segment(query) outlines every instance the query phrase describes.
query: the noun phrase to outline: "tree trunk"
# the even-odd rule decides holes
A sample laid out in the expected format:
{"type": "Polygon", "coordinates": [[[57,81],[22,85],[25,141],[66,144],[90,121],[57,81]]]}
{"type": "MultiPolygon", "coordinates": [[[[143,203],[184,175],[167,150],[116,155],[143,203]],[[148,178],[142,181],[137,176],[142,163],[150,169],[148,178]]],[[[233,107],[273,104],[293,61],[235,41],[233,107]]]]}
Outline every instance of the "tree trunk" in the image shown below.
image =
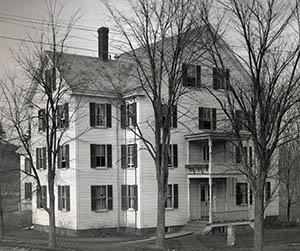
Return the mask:
{"type": "Polygon", "coordinates": [[[52,248],[56,247],[56,243],[55,218],[55,205],[54,186],[54,182],[53,180],[48,182],[49,186],[49,235],[48,244],[50,248],[52,248]]]}
{"type": "Polygon", "coordinates": [[[286,211],[287,209],[287,214],[286,219],[288,223],[290,221],[290,217],[291,203],[289,199],[288,198],[287,206],[286,211]]]}
{"type": "Polygon", "coordinates": [[[156,241],[156,245],[161,248],[164,249],[164,247],[165,241],[164,243],[165,237],[165,190],[164,185],[162,180],[159,182],[157,182],[158,188],[158,197],[157,204],[158,202],[157,219],[157,224],[156,241]]]}
{"type": "Polygon", "coordinates": [[[264,234],[264,196],[263,194],[264,190],[262,189],[258,189],[258,190],[255,194],[255,211],[254,230],[254,251],[261,251],[263,250],[264,234]]]}

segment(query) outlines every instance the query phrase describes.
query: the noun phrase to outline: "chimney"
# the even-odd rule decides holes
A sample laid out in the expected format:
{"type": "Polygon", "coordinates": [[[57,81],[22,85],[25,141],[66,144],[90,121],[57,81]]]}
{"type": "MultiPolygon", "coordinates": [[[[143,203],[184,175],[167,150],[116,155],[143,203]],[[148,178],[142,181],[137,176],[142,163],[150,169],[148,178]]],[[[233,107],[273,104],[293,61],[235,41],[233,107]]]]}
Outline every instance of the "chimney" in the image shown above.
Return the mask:
{"type": "Polygon", "coordinates": [[[108,37],[109,29],[105,27],[100,27],[98,30],[98,57],[104,61],[107,61],[108,59],[108,37]]]}

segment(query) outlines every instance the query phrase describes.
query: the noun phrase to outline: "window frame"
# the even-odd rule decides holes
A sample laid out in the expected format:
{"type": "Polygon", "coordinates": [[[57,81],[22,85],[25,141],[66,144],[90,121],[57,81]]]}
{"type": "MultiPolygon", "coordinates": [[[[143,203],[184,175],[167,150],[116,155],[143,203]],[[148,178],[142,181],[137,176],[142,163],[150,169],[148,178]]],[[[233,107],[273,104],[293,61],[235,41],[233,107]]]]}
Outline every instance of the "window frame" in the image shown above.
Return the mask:
{"type": "Polygon", "coordinates": [[[167,189],[167,194],[165,203],[165,207],[167,210],[174,209],[178,209],[179,200],[177,199],[179,198],[178,191],[178,184],[168,184],[167,189]]]}
{"type": "Polygon", "coordinates": [[[38,191],[38,186],[37,189],[37,207],[38,209],[42,208],[43,210],[42,204],[46,205],[44,206],[47,207],[47,186],[45,185],[41,185],[41,190],[39,190],[38,191]],[[40,191],[41,193],[41,197],[40,199],[38,194],[39,192],[40,191]]]}
{"type": "Polygon", "coordinates": [[[58,185],[58,210],[60,211],[64,211],[69,212],[70,210],[70,186],[68,185],[58,185]]]}
{"type": "Polygon", "coordinates": [[[122,201],[121,206],[122,210],[133,210],[137,211],[138,209],[138,185],[130,185],[124,184],[122,185],[121,186],[121,193],[122,201]]]}
{"type": "Polygon", "coordinates": [[[191,64],[187,63],[183,63],[182,66],[182,85],[187,88],[193,88],[197,89],[202,87],[201,84],[201,65],[191,64]]]}
{"type": "Polygon", "coordinates": [[[198,107],[198,126],[200,130],[216,130],[217,119],[216,114],[216,108],[206,107],[198,107]]]}
{"type": "Polygon", "coordinates": [[[248,204],[248,184],[245,182],[237,182],[236,185],[236,205],[239,206],[247,206],[248,204]],[[242,197],[241,198],[240,201],[238,200],[238,196],[242,197]],[[240,192],[240,194],[237,193],[240,192]]]}
{"type": "Polygon", "coordinates": [[[45,109],[39,109],[38,112],[38,131],[41,132],[45,132],[46,128],[46,114],[45,109]]]}
{"type": "Polygon", "coordinates": [[[91,188],[91,211],[96,212],[104,212],[113,210],[113,186],[111,185],[92,185],[91,188]],[[105,193],[105,198],[104,196],[105,204],[105,208],[101,208],[103,209],[97,207],[98,203],[97,202],[98,200],[102,200],[104,199],[99,197],[101,196],[97,196],[98,189],[102,189],[100,188],[104,189],[105,193]],[[93,190],[93,188],[94,189],[94,193],[93,190]],[[94,196],[93,195],[95,192],[94,196]]]}
{"type": "Polygon", "coordinates": [[[112,145],[110,144],[90,144],[90,154],[91,168],[96,169],[103,169],[112,168],[112,145]],[[103,161],[103,157],[104,157],[105,165],[101,166],[103,165],[98,166],[97,163],[97,159],[98,157],[101,165],[101,157],[103,161]],[[101,148],[104,148],[104,155],[102,154],[101,153],[101,148]],[[97,155],[97,147],[99,150],[98,152],[101,154],[97,155]]]}
{"type": "Polygon", "coordinates": [[[28,201],[31,201],[32,199],[32,183],[30,182],[25,182],[24,185],[24,199],[28,201]],[[29,188],[29,192],[28,190],[29,188]]]}
{"type": "Polygon", "coordinates": [[[69,127],[69,117],[68,113],[69,113],[68,103],[63,103],[65,104],[61,104],[57,105],[57,110],[56,108],[57,116],[57,129],[64,129],[69,127]]]}

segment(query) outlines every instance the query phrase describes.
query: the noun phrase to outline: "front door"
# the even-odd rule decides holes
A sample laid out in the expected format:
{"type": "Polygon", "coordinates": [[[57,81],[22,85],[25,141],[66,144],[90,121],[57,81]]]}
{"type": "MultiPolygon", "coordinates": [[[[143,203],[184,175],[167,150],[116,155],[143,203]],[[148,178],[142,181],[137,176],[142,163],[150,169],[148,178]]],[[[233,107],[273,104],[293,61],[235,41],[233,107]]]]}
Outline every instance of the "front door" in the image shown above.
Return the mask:
{"type": "Polygon", "coordinates": [[[201,219],[203,219],[207,220],[209,216],[209,188],[208,184],[200,184],[200,211],[201,219]]]}

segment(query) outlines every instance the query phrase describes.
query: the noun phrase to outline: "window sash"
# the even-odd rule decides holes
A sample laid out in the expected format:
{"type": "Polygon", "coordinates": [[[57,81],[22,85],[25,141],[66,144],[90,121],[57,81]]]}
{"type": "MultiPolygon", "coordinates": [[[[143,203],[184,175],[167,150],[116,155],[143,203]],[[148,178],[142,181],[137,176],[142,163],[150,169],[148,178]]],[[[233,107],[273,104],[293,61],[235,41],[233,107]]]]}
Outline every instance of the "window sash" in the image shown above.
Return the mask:
{"type": "Polygon", "coordinates": [[[106,110],[106,104],[95,104],[95,116],[96,126],[106,127],[106,115],[107,117],[106,110]]]}
{"type": "Polygon", "coordinates": [[[95,148],[96,167],[106,167],[106,155],[107,157],[106,150],[106,145],[96,145],[95,148]]]}

